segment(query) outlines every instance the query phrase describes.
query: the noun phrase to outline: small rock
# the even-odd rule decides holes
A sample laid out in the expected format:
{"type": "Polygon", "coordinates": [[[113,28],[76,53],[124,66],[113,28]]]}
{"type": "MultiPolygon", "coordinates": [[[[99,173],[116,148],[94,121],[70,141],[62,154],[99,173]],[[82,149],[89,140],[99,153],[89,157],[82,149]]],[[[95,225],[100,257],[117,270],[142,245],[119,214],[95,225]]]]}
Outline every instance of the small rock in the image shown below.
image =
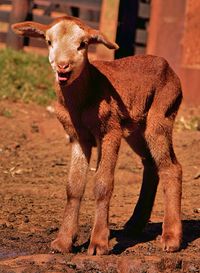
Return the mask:
{"type": "Polygon", "coordinates": [[[28,223],[30,221],[28,216],[26,215],[25,214],[23,221],[25,222],[23,223],[28,223]]]}
{"type": "Polygon", "coordinates": [[[21,139],[26,140],[27,139],[27,135],[24,133],[22,133],[20,137],[21,139]]]}
{"type": "Polygon", "coordinates": [[[14,214],[16,213],[10,213],[8,217],[8,221],[11,222],[15,222],[17,219],[16,215],[14,214]]]}
{"type": "Polygon", "coordinates": [[[34,133],[39,133],[39,127],[36,123],[32,123],[31,128],[31,132],[34,133]]]}
{"type": "Polygon", "coordinates": [[[18,149],[22,146],[18,143],[16,143],[14,148],[17,149],[18,149]]]}
{"type": "Polygon", "coordinates": [[[19,175],[23,173],[23,170],[22,169],[18,169],[13,173],[19,175]]]}
{"type": "Polygon", "coordinates": [[[16,167],[11,167],[9,171],[12,172],[14,171],[16,167]]]}
{"type": "Polygon", "coordinates": [[[46,231],[47,235],[49,235],[57,231],[58,231],[58,227],[49,227],[49,229],[48,227],[46,231]]]}
{"type": "Polygon", "coordinates": [[[11,236],[9,239],[14,241],[18,241],[20,238],[17,236],[11,236]]]}
{"type": "Polygon", "coordinates": [[[200,270],[193,265],[192,265],[188,268],[189,272],[196,273],[200,272],[198,271],[200,270]]]}
{"type": "Polygon", "coordinates": [[[2,223],[1,225],[0,223],[0,229],[6,229],[7,228],[7,224],[6,223],[2,223]]]}
{"type": "Polygon", "coordinates": [[[196,208],[192,211],[195,213],[200,213],[200,208],[196,208]]]}
{"type": "Polygon", "coordinates": [[[197,172],[195,176],[194,175],[194,179],[199,179],[200,177],[200,172],[197,172]]]}
{"type": "Polygon", "coordinates": [[[69,262],[68,261],[67,266],[72,269],[76,269],[76,264],[71,262],[69,262]]]}
{"type": "Polygon", "coordinates": [[[49,105],[49,106],[46,107],[46,110],[50,113],[54,113],[55,111],[54,107],[49,105]]]}

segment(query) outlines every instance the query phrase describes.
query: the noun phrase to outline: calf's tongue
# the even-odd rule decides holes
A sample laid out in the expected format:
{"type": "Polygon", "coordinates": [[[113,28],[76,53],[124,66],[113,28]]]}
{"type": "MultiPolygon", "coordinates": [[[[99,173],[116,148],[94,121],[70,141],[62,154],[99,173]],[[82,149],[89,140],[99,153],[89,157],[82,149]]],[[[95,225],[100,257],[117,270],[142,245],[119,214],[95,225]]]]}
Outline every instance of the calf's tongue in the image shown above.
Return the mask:
{"type": "Polygon", "coordinates": [[[65,76],[59,76],[58,74],[58,80],[61,81],[66,81],[70,78],[69,77],[65,76]]]}
{"type": "Polygon", "coordinates": [[[64,73],[61,72],[57,72],[57,77],[58,81],[62,82],[67,81],[69,80],[71,73],[72,72],[62,72],[64,73]]]}

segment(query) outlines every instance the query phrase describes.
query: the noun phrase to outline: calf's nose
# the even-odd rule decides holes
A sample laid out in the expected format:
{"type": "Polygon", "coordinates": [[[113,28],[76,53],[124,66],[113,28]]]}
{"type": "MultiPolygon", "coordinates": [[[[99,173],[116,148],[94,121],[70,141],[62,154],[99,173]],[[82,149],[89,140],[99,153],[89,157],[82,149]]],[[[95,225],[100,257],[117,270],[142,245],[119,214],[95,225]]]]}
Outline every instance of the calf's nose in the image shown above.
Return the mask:
{"type": "Polygon", "coordinates": [[[57,64],[57,67],[62,70],[67,69],[69,67],[69,63],[63,62],[61,62],[57,64]]]}

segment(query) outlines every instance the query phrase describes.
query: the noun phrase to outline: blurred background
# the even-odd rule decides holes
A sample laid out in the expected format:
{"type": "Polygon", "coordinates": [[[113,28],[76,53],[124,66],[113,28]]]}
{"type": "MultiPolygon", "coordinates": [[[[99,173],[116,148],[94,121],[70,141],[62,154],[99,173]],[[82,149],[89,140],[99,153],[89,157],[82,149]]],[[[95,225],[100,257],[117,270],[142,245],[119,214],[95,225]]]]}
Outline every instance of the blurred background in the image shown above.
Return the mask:
{"type": "Polygon", "coordinates": [[[124,0],[20,0],[0,0],[0,47],[8,46],[16,50],[24,49],[26,51],[32,51],[46,54],[46,46],[43,41],[18,37],[12,32],[10,25],[13,23],[26,20],[33,20],[42,23],[48,24],[56,17],[66,14],[79,17],[88,23],[91,27],[99,29],[104,33],[112,40],[117,42],[120,47],[118,51],[114,52],[102,46],[94,47],[90,47],[90,59],[110,59],[119,58],[136,54],[142,54],[144,53],[162,56],[167,59],[170,64],[180,77],[182,82],[185,102],[191,105],[200,105],[200,91],[199,93],[200,80],[200,1],[196,0],[124,0]]]}

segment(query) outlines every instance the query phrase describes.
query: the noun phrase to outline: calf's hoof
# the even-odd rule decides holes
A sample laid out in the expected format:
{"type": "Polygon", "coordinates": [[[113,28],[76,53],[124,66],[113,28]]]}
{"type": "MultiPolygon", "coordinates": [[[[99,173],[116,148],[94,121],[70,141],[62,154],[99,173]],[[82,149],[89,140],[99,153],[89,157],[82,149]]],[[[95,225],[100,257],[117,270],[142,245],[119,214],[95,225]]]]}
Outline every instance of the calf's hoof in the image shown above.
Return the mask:
{"type": "Polygon", "coordinates": [[[108,254],[109,250],[108,244],[109,240],[108,241],[109,235],[109,229],[107,228],[101,228],[101,229],[98,227],[93,229],[90,241],[90,244],[88,250],[88,255],[95,255],[93,254],[100,255],[104,255],[108,254]]]}
{"type": "Polygon", "coordinates": [[[161,242],[163,250],[167,252],[175,252],[179,250],[180,249],[181,241],[181,236],[175,236],[172,234],[163,234],[161,237],[161,242]]]}
{"type": "Polygon", "coordinates": [[[59,238],[57,238],[53,241],[51,243],[51,249],[56,252],[59,252],[64,254],[65,253],[70,253],[72,250],[72,242],[68,242],[65,240],[58,237],[59,238]]]}
{"type": "Polygon", "coordinates": [[[88,251],[87,250],[88,255],[104,255],[108,254],[109,250],[108,249],[108,243],[102,243],[104,242],[99,243],[95,242],[91,242],[89,246],[88,251]]]}

